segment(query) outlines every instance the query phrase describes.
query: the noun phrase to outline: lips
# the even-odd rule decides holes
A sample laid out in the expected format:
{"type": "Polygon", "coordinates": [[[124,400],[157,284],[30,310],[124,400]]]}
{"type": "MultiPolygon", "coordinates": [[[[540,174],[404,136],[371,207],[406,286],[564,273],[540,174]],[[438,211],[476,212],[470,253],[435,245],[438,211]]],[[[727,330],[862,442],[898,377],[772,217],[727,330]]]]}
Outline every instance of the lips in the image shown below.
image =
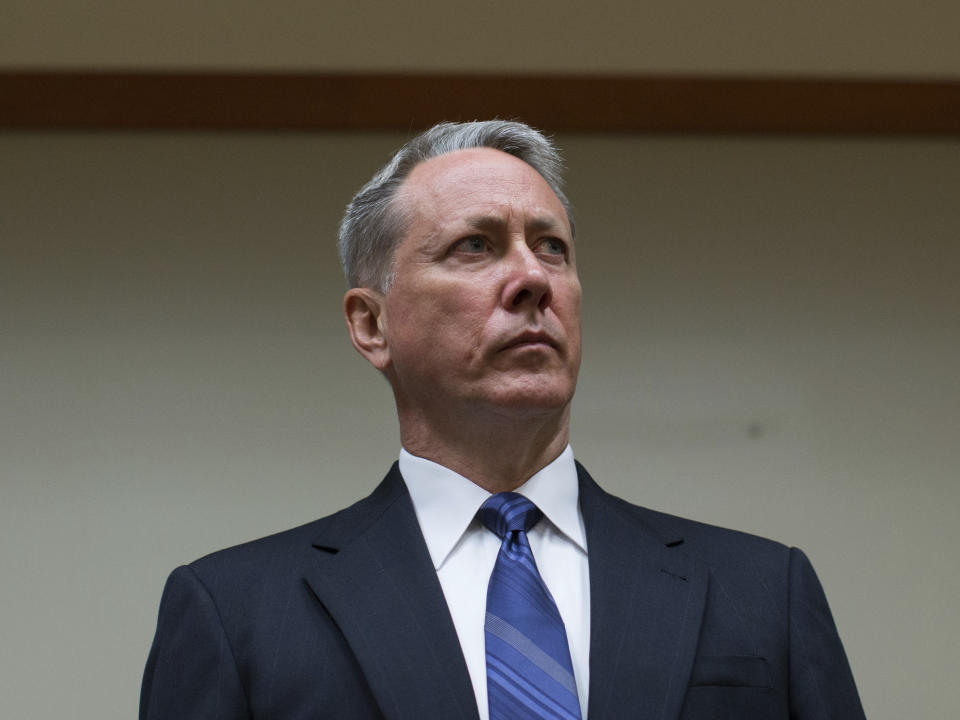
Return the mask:
{"type": "Polygon", "coordinates": [[[558,349],[557,344],[550,335],[542,331],[527,331],[515,336],[509,340],[501,347],[501,351],[506,350],[527,347],[547,346],[554,349],[558,349]]]}

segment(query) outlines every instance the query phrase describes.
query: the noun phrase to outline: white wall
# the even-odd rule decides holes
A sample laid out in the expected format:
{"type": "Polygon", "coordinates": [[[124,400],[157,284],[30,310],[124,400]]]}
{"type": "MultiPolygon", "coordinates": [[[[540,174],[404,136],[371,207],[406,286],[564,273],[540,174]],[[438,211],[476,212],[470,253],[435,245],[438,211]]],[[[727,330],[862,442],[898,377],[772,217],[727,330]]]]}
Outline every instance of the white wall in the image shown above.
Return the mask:
{"type": "Polygon", "coordinates": [[[587,3],[580,0],[421,0],[415,4],[367,0],[224,0],[147,2],[134,0],[5,0],[0,28],[0,67],[216,68],[247,69],[512,71],[517,72],[660,72],[846,75],[960,76],[960,52],[956,30],[960,25],[960,5],[953,0],[835,0],[814,2],[793,0],[677,0],[655,3],[621,0],[587,3]]]}
{"type": "MultiPolygon", "coordinates": [[[[166,572],[202,553],[324,515],[371,490],[397,452],[397,435],[388,388],[348,346],[339,309],[342,287],[332,242],[341,207],[401,138],[395,135],[89,134],[61,132],[0,134],[0,568],[0,693],[5,717],[129,718],[135,713],[139,681],[166,572]]],[[[956,141],[684,139],[564,136],[580,232],[578,250],[585,293],[585,360],[574,413],[573,448],[603,486],[639,503],[770,536],[808,550],[826,588],[872,720],[952,717],[957,706],[959,547],[960,309],[960,144],[956,141]]]]}

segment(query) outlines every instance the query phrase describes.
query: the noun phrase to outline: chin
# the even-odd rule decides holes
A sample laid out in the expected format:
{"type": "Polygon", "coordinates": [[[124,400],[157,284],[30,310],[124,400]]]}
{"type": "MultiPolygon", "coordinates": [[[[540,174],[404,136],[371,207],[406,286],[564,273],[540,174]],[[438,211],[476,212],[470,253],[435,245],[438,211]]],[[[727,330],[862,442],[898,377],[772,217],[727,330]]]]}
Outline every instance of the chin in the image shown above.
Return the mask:
{"type": "Polygon", "coordinates": [[[502,386],[498,388],[496,393],[487,399],[490,404],[512,415],[531,416],[562,412],[568,408],[573,396],[574,388],[566,384],[560,387],[553,387],[542,384],[531,386],[527,383],[516,387],[502,386]]]}

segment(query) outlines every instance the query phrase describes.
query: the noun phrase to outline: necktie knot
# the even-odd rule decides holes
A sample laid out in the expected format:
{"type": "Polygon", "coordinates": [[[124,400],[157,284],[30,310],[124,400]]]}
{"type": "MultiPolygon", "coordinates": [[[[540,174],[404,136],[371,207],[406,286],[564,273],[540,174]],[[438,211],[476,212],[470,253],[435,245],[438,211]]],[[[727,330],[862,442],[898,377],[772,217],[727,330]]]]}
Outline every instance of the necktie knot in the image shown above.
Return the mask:
{"type": "Polygon", "coordinates": [[[530,500],[519,494],[511,492],[503,492],[491,496],[481,507],[478,514],[480,520],[486,527],[502,539],[509,533],[519,531],[528,532],[540,519],[543,513],[530,500]]]}

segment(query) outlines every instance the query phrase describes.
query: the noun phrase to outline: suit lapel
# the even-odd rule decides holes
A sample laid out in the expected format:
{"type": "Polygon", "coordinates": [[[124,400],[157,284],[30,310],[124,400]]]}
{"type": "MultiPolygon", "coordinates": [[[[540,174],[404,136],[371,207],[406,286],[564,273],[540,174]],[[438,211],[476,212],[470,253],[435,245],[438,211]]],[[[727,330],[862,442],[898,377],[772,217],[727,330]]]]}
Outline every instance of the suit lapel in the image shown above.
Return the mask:
{"type": "Polygon", "coordinates": [[[587,534],[590,569],[591,625],[589,718],[631,717],[646,720],[673,720],[680,714],[693,661],[705,603],[708,580],[705,568],[675,547],[683,540],[659,538],[636,514],[637,509],[603,492],[580,465],[580,502],[587,534]]]}
{"type": "Polygon", "coordinates": [[[344,634],[385,717],[391,720],[421,720],[425,718],[478,719],[476,701],[456,633],[400,472],[395,465],[376,491],[366,500],[331,519],[327,531],[315,541],[317,564],[306,575],[307,582],[344,634]]]}

